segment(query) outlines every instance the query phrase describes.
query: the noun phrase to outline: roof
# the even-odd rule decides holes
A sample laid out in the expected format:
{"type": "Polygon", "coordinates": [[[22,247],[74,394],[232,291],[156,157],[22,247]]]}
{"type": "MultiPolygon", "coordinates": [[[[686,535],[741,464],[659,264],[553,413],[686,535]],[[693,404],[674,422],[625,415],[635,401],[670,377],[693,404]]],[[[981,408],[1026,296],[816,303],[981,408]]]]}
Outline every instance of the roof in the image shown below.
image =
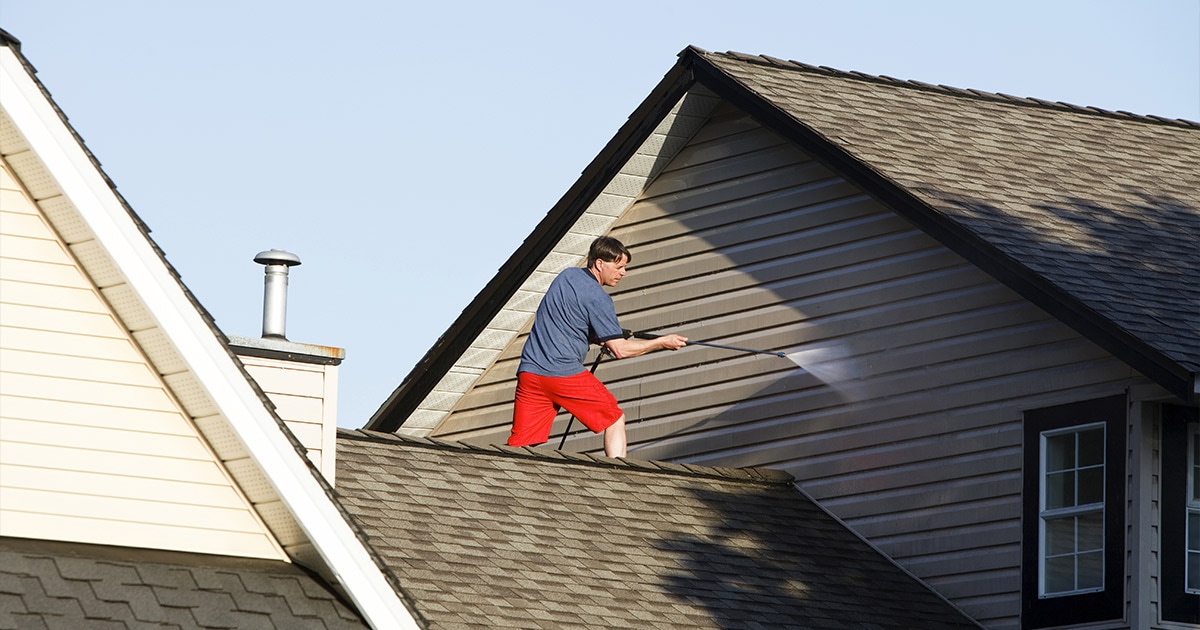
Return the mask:
{"type": "Polygon", "coordinates": [[[0,537],[0,628],[30,627],[121,628],[133,627],[327,629],[361,629],[369,627],[351,606],[342,601],[316,578],[293,564],[274,561],[0,537]]]}
{"type": "Polygon", "coordinates": [[[707,468],[505,447],[479,449],[452,442],[400,437],[393,434],[340,430],[337,487],[343,503],[398,581],[404,584],[431,627],[821,628],[977,628],[975,623],[864,542],[793,486],[790,475],[771,470],[707,468]]]}
{"type": "Polygon", "coordinates": [[[464,392],[509,339],[526,325],[542,276],[566,265],[559,257],[577,250],[570,237],[596,229],[588,215],[620,214],[652,179],[654,167],[668,162],[684,143],[688,129],[720,100],[733,104],[861,188],[948,247],[1185,401],[1194,397],[1200,368],[1200,284],[1193,281],[1200,271],[1195,235],[1200,232],[1200,186],[1193,174],[1200,161],[1200,124],[841,71],[771,58],[687,48],[676,64],[537,227],[376,412],[366,428],[389,431],[431,425],[457,392],[464,392]]]}
{"type": "Polygon", "coordinates": [[[697,53],[715,82],[731,82],[756,98],[748,107],[786,129],[790,136],[823,149],[819,152],[892,206],[973,262],[1177,394],[1187,394],[1200,370],[1200,252],[1200,183],[1194,175],[1200,162],[1200,123],[1151,117],[836,71],[798,63],[737,54],[697,53]]]}
{"type": "Polygon", "coordinates": [[[371,552],[349,524],[334,498],[332,489],[305,455],[304,448],[274,411],[274,407],[249,375],[212,319],[186,287],[149,234],[148,228],[121,196],[25,58],[19,41],[0,29],[0,138],[4,155],[39,206],[126,327],[135,332],[141,349],[237,484],[256,507],[257,513],[292,559],[303,563],[346,591],[364,617],[379,626],[416,627],[399,588],[386,580],[371,552]]]}

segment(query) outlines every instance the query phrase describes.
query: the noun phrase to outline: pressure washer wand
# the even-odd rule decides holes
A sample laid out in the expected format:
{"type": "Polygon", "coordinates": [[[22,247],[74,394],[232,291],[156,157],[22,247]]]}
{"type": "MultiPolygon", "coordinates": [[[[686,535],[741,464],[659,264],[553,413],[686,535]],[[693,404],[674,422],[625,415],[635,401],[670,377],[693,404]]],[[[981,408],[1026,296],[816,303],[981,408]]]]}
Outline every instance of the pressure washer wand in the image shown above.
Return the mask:
{"type": "MultiPolygon", "coordinates": [[[[688,340],[685,345],[698,345],[748,353],[776,356],[785,359],[787,355],[781,351],[770,351],[754,349],[718,344],[707,342],[688,340]]],[[[626,336],[642,339],[653,339],[659,337],[659,335],[643,332],[633,332],[626,336]]]]}
{"type": "MultiPolygon", "coordinates": [[[[768,351],[690,340],[685,345],[698,345],[740,352],[775,356],[782,358],[790,358],[783,351],[768,351]]],[[[640,332],[634,332],[623,328],[624,338],[653,339],[660,337],[652,333],[640,332]]],[[[566,430],[562,434],[558,450],[562,450],[575,420],[575,416],[571,414],[566,430]]],[[[594,374],[604,355],[603,347],[589,370],[594,374]]]]}

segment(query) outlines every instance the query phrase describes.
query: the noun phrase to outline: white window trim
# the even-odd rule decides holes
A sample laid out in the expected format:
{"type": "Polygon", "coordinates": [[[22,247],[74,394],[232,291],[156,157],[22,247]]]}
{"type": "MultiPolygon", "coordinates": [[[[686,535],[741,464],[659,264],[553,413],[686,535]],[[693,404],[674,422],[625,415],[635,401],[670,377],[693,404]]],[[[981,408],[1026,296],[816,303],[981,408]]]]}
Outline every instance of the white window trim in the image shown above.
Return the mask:
{"type": "Polygon", "coordinates": [[[1182,516],[1184,520],[1184,565],[1185,573],[1184,578],[1185,592],[1189,594],[1200,594],[1200,584],[1188,584],[1190,575],[1186,573],[1193,554],[1200,553],[1200,549],[1194,549],[1190,547],[1191,533],[1189,529],[1190,517],[1195,514],[1200,514],[1200,493],[1196,487],[1196,470],[1200,465],[1200,461],[1196,461],[1196,452],[1195,445],[1200,436],[1200,425],[1191,422],[1188,429],[1187,448],[1187,497],[1186,508],[1182,516]]]}
{"type": "Polygon", "coordinates": [[[1109,551],[1103,544],[1101,550],[1103,557],[1101,563],[1100,587],[1062,591],[1051,593],[1046,592],[1046,520],[1067,516],[1076,516],[1099,512],[1101,516],[1101,540],[1107,540],[1107,471],[1109,466],[1107,449],[1108,443],[1107,427],[1105,422],[1095,422],[1039,432],[1038,456],[1039,460],[1038,563],[1038,597],[1044,599],[1072,596],[1089,593],[1103,592],[1106,576],[1106,562],[1109,551]],[[1051,510],[1046,509],[1047,488],[1046,451],[1047,438],[1065,434],[1076,434],[1098,428],[1102,431],[1104,462],[1103,486],[1101,494],[1101,502],[1051,510]]]}

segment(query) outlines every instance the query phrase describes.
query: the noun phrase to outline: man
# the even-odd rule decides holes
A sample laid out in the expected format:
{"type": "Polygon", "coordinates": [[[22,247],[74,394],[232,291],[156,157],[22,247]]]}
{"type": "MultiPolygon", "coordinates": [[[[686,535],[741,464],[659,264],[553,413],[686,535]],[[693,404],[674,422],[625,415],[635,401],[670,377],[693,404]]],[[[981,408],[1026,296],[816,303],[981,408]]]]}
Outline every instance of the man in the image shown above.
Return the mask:
{"type": "Polygon", "coordinates": [[[687,339],[675,333],[649,339],[626,338],[617,318],[612,299],[601,287],[615,287],[624,276],[631,256],[627,248],[616,238],[601,236],[590,245],[586,268],[567,268],[552,282],[536,313],[534,324],[524,347],[519,365],[512,432],[507,442],[510,446],[536,445],[548,441],[552,423],[559,410],[563,407],[596,434],[603,431],[605,454],[610,457],[625,457],[627,453],[625,416],[611,393],[583,364],[591,341],[603,345],[602,350],[619,359],[634,357],[659,349],[676,350],[686,345],[687,339]]]}

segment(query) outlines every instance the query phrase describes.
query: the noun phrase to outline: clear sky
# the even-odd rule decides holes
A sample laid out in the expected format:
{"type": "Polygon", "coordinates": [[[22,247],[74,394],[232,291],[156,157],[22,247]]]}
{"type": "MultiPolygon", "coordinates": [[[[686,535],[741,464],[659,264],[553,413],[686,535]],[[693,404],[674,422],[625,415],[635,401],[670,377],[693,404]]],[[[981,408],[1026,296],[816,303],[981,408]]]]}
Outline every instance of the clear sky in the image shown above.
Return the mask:
{"type": "Polygon", "coordinates": [[[1200,122],[1200,0],[792,1],[415,2],[290,0],[175,2],[147,0],[0,0],[0,26],[18,38],[39,76],[193,292],[228,335],[260,335],[263,270],[251,258],[265,248],[287,249],[304,261],[291,274],[287,331],[290,340],[347,349],[340,373],[339,425],[360,428],[576,179],[687,46],[751,53],[906,79],[1200,122]]]}

